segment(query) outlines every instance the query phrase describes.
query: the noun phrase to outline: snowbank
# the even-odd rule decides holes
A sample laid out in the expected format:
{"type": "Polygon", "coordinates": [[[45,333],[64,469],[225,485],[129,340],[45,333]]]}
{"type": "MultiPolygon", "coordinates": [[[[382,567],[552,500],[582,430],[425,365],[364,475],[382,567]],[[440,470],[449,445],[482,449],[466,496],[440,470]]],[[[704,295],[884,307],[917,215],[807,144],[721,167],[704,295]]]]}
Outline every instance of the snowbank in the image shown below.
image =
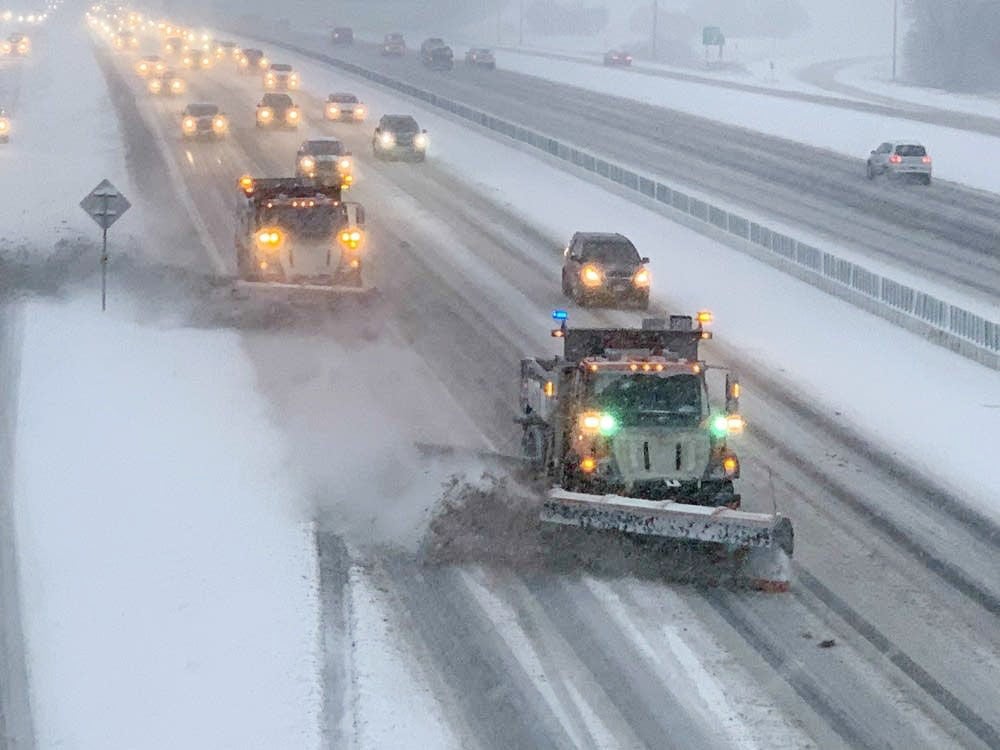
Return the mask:
{"type": "Polygon", "coordinates": [[[254,378],[234,335],[186,330],[156,330],[92,312],[93,305],[34,303],[27,305],[18,426],[15,497],[22,568],[25,627],[40,747],[107,748],[308,748],[320,746],[317,575],[310,525],[301,515],[283,471],[281,442],[254,393],[254,378]]]}

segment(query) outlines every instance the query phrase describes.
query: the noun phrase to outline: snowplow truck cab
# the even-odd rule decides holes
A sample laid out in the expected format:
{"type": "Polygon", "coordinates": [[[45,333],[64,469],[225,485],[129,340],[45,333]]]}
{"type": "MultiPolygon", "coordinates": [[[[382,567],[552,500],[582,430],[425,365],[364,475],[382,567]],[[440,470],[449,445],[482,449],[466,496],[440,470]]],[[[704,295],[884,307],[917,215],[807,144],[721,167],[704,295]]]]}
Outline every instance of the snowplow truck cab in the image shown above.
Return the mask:
{"type": "Polygon", "coordinates": [[[306,178],[256,178],[245,176],[239,179],[239,198],[237,214],[236,247],[239,275],[242,281],[329,287],[338,286],[361,288],[362,284],[362,252],[365,242],[364,211],[360,203],[342,203],[340,184],[326,185],[306,178]]]}
{"type": "MultiPolygon", "coordinates": [[[[705,364],[698,359],[698,344],[711,333],[691,316],[672,316],[667,326],[648,319],[643,329],[560,329],[564,343],[564,357],[546,362],[533,359],[522,360],[521,410],[525,423],[524,453],[565,490],[735,508],[741,503],[733,483],[739,476],[739,460],[726,439],[743,428],[742,418],[735,412],[736,400],[729,398],[728,409],[714,410],[710,402],[705,364]]],[[[739,389],[733,378],[729,390],[739,389]]]]}
{"type": "Polygon", "coordinates": [[[747,575],[757,587],[783,591],[788,587],[793,539],[791,520],[777,513],[742,512],[735,482],[740,476],[740,462],[728,439],[745,428],[739,412],[740,385],[735,375],[727,375],[724,404],[711,403],[705,363],[699,358],[699,344],[710,337],[711,313],[645,320],[640,329],[579,329],[567,327],[565,311],[553,314],[563,324],[551,333],[563,342],[563,356],[522,359],[519,406],[523,457],[550,485],[540,513],[543,522],[640,536],[717,543],[730,549],[747,551],[747,575]]]}

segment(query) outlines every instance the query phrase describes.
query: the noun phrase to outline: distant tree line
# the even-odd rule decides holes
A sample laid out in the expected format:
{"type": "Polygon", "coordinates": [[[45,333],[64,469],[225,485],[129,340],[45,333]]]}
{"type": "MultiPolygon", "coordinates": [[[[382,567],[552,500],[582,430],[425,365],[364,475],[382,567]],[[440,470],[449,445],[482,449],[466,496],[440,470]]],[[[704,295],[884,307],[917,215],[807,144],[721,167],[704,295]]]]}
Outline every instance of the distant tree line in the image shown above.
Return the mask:
{"type": "Polygon", "coordinates": [[[903,0],[908,28],[902,47],[903,72],[906,79],[917,84],[956,90],[1000,90],[1000,3],[996,0],[903,0]]]}

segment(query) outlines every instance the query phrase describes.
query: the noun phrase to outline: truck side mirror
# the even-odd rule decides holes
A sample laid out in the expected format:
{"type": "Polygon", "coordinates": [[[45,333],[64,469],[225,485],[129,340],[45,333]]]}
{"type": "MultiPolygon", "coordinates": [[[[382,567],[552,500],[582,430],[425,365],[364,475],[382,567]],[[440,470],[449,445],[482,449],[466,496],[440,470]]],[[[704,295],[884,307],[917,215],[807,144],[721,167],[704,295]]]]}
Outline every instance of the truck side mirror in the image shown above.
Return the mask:
{"type": "Polygon", "coordinates": [[[726,374],[726,410],[727,414],[739,414],[739,401],[741,388],[738,376],[728,373],[726,374]]]}

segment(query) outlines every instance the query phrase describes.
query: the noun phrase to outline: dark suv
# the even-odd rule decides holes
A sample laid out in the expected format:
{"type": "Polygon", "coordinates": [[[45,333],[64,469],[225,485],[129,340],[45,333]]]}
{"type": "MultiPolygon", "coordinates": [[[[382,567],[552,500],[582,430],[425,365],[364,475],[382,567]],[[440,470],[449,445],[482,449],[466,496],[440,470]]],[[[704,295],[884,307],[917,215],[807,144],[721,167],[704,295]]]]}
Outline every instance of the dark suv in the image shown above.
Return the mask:
{"type": "Polygon", "coordinates": [[[640,255],[630,240],[619,233],[589,233],[579,232],[574,234],[564,253],[564,263],[562,271],[562,292],[579,304],[608,303],[616,304],[629,303],[643,310],[648,309],[650,288],[650,275],[645,266],[650,260],[640,255]]]}
{"type": "Polygon", "coordinates": [[[384,115],[380,120],[374,132],[372,142],[373,154],[376,158],[387,159],[406,159],[420,161],[425,161],[428,142],[426,131],[421,129],[413,117],[408,115],[384,115]]]}

